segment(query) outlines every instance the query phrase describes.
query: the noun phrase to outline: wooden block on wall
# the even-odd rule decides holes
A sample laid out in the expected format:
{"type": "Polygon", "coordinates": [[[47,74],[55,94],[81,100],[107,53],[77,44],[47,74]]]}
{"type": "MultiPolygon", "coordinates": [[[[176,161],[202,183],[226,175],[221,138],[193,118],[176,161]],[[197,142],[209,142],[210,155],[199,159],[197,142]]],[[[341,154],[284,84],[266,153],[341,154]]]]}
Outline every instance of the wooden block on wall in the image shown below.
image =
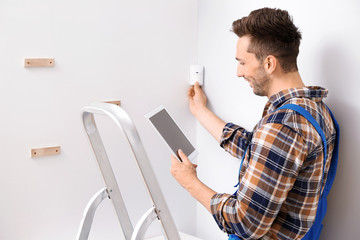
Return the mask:
{"type": "Polygon", "coordinates": [[[107,101],[104,103],[109,103],[114,104],[118,106],[121,106],[121,101],[119,100],[115,100],[113,101],[107,101]]]}
{"type": "Polygon", "coordinates": [[[55,146],[53,147],[47,147],[43,148],[31,149],[31,157],[33,158],[45,156],[49,156],[56,155],[60,154],[60,146],[55,146]]]}
{"type": "Polygon", "coordinates": [[[24,62],[24,66],[27,67],[53,67],[55,62],[54,58],[26,58],[24,62]]]}

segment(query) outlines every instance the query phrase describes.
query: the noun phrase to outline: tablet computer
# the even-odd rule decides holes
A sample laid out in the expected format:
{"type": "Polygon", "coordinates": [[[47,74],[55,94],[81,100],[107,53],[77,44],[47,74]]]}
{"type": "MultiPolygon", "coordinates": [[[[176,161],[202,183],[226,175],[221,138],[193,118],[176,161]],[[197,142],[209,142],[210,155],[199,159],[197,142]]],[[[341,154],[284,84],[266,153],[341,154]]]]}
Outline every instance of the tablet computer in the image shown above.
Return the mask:
{"type": "Polygon", "coordinates": [[[164,106],[159,106],[145,115],[145,117],[149,120],[151,124],[159,134],[166,144],[170,150],[179,161],[181,161],[177,153],[180,148],[191,161],[197,156],[198,152],[193,146],[167,111],[164,106]]]}

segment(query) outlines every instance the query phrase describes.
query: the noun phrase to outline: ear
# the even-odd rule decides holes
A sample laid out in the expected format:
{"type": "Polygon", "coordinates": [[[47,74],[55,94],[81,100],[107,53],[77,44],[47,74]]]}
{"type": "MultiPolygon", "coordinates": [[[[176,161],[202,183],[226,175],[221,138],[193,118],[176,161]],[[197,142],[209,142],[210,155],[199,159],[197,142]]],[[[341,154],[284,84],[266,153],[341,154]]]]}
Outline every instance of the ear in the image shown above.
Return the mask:
{"type": "Polygon", "coordinates": [[[278,61],[276,57],[272,55],[269,55],[265,58],[264,63],[264,68],[267,73],[270,74],[274,72],[278,64],[278,61]]]}

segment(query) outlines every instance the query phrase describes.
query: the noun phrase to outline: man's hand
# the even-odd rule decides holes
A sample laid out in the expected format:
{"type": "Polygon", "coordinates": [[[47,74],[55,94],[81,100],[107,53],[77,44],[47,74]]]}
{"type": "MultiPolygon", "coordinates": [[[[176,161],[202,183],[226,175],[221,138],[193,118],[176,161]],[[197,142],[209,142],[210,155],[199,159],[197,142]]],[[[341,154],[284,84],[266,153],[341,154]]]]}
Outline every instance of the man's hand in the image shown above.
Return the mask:
{"type": "Polygon", "coordinates": [[[191,86],[188,91],[188,97],[190,110],[195,117],[196,117],[201,110],[205,108],[206,108],[207,101],[207,97],[206,96],[202,90],[198,82],[197,82],[193,85],[195,86],[191,86]]]}
{"type": "Polygon", "coordinates": [[[185,154],[179,149],[178,153],[180,157],[183,162],[179,162],[174,156],[171,156],[172,164],[171,169],[171,173],[178,183],[183,187],[196,199],[211,213],[211,209],[210,204],[212,197],[217,193],[211,189],[204,184],[199,180],[197,176],[196,170],[197,164],[192,164],[185,154]]]}
{"type": "Polygon", "coordinates": [[[188,190],[191,188],[192,183],[193,183],[198,180],[196,170],[197,165],[196,164],[192,164],[185,154],[180,149],[178,152],[179,157],[181,158],[182,162],[180,162],[173,156],[171,156],[172,164],[171,169],[171,173],[173,176],[181,186],[188,190]]]}

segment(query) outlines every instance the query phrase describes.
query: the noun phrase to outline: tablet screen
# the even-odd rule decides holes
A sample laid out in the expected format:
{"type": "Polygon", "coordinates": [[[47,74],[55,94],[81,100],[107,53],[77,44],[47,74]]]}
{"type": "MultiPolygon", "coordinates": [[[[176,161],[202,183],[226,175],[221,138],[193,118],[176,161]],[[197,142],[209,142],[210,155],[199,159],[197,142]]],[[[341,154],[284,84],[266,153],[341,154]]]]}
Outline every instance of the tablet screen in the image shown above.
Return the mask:
{"type": "Polygon", "coordinates": [[[152,124],[153,124],[160,134],[170,147],[174,153],[177,153],[178,149],[182,149],[183,152],[188,156],[193,153],[195,149],[189,141],[173,120],[165,109],[163,109],[158,112],[149,118],[152,124]]]}

